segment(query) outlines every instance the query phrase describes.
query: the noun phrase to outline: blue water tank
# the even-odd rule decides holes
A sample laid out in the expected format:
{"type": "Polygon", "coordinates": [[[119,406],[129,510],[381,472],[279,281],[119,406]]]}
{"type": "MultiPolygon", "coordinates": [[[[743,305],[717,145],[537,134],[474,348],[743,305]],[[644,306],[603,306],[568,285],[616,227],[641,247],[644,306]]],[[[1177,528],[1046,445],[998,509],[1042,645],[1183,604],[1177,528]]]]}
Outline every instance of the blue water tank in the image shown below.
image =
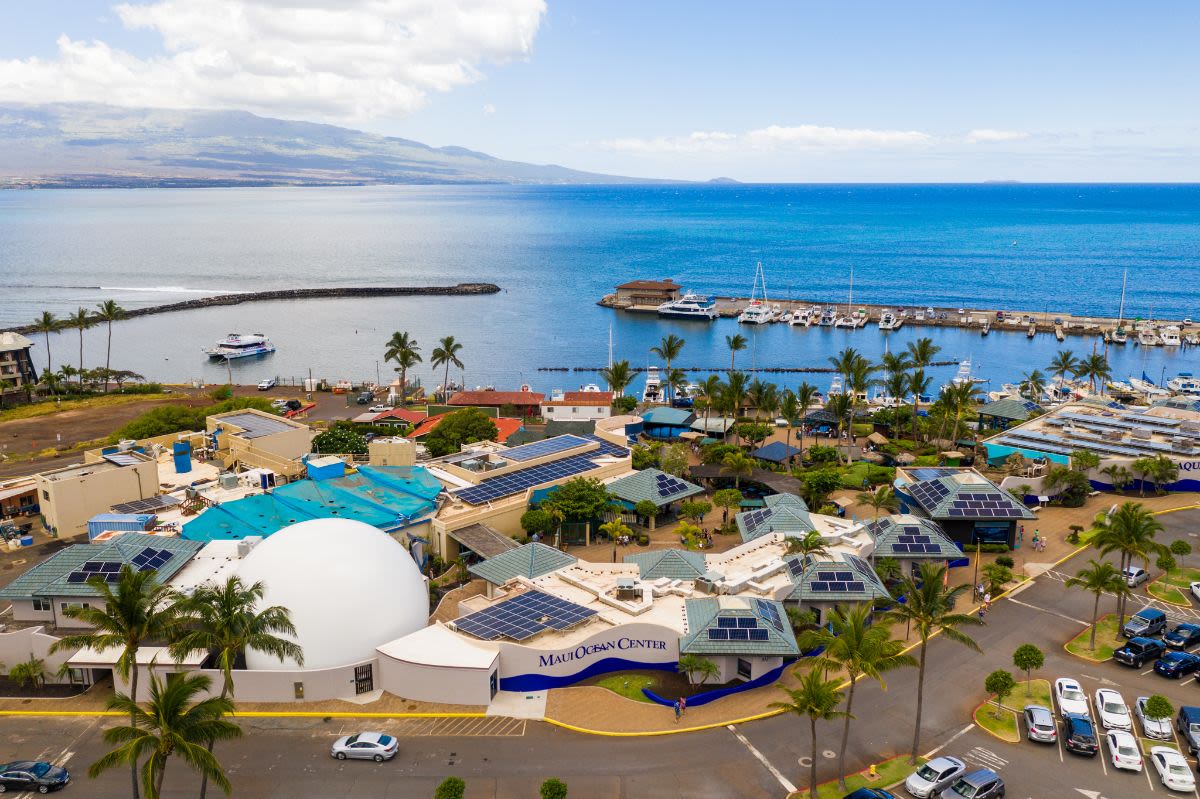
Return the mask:
{"type": "Polygon", "coordinates": [[[191,447],[190,443],[186,441],[173,443],[173,456],[175,471],[180,474],[187,473],[192,470],[191,451],[191,447]]]}

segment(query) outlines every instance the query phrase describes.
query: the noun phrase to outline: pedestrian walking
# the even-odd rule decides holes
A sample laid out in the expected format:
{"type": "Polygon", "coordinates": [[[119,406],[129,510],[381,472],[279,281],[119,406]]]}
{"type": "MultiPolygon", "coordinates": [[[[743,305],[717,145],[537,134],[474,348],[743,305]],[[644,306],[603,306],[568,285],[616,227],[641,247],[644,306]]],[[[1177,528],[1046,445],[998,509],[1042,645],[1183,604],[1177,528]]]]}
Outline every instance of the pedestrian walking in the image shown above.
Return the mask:
{"type": "Polygon", "coordinates": [[[676,700],[673,705],[675,717],[675,722],[678,724],[681,716],[682,710],[679,700],[676,700]]]}
{"type": "Polygon", "coordinates": [[[986,606],[980,606],[978,610],[978,617],[981,622],[985,621],[986,611],[986,606]]]}
{"type": "Polygon", "coordinates": [[[679,705],[680,705],[681,715],[686,713],[686,697],[681,696],[678,701],[679,705]]]}
{"type": "Polygon", "coordinates": [[[991,600],[991,596],[990,592],[986,592],[983,598],[985,607],[990,607],[991,600]]]}

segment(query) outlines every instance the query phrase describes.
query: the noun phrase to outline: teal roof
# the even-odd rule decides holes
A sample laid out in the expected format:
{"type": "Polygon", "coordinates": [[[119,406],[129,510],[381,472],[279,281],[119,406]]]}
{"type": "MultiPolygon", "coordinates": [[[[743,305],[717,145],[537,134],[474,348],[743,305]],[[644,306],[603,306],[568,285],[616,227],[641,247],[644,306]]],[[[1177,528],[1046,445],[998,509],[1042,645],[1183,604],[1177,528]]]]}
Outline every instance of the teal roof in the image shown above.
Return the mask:
{"type": "Polygon", "coordinates": [[[683,499],[705,492],[702,487],[657,469],[643,469],[606,485],[607,492],[618,498],[635,506],[639,501],[649,500],[660,508],[674,501],[683,499]]]}
{"type": "Polygon", "coordinates": [[[902,559],[939,560],[948,560],[962,557],[962,552],[946,535],[940,526],[933,520],[906,515],[890,515],[866,523],[866,529],[873,535],[876,556],[902,559]]]}
{"type": "Polygon", "coordinates": [[[1009,493],[985,478],[977,482],[961,482],[950,474],[902,486],[901,491],[910,497],[932,519],[942,521],[1035,519],[1035,515],[1021,503],[1015,500],[1009,493]]]}
{"type": "Polygon", "coordinates": [[[799,497],[792,494],[775,494],[767,497],[765,501],[766,507],[739,513],[734,517],[744,543],[768,534],[778,532],[795,538],[816,529],[812,522],[809,510],[805,502],[799,497]]]}
{"type": "Polygon", "coordinates": [[[701,553],[677,549],[667,549],[655,551],[631,554],[624,557],[624,562],[636,564],[639,568],[641,579],[655,580],[664,577],[672,579],[694,580],[702,576],[706,571],[705,558],[701,553]]]}
{"type": "Polygon", "coordinates": [[[890,597],[888,590],[871,566],[863,559],[847,554],[842,561],[818,561],[813,558],[799,555],[786,556],[784,560],[788,565],[789,576],[795,587],[789,597],[802,602],[858,602],[890,597]]]}
{"type": "Polygon", "coordinates": [[[532,579],[577,563],[577,558],[566,554],[550,546],[537,542],[532,542],[502,553],[469,567],[471,573],[495,585],[501,585],[518,576],[532,579]]]}
{"type": "Polygon", "coordinates": [[[101,544],[76,544],[60,551],[15,579],[0,591],[0,599],[29,600],[38,597],[89,597],[98,595],[96,589],[84,582],[68,582],[68,575],[79,570],[80,566],[89,560],[109,563],[132,564],[132,559],[147,547],[172,552],[172,557],[157,569],[159,581],[166,582],[179,571],[203,545],[199,542],[173,537],[127,532],[101,544]]]}
{"type": "Polygon", "coordinates": [[[687,428],[695,419],[694,413],[688,410],[664,406],[656,406],[641,414],[645,424],[674,426],[687,428]]]}
{"type": "Polygon", "coordinates": [[[988,403],[979,407],[977,412],[981,415],[1015,421],[1024,421],[1030,418],[1031,412],[1044,413],[1044,409],[1035,403],[1025,399],[1006,398],[997,401],[988,403]]]}
{"type": "Polygon", "coordinates": [[[765,599],[734,597],[690,599],[684,601],[688,632],[680,641],[680,652],[684,654],[719,655],[799,656],[799,649],[786,611],[780,602],[765,599]],[[765,630],[767,634],[757,633],[755,641],[750,639],[750,630],[765,630]],[[716,638],[709,634],[710,629],[721,631],[716,638]],[[739,631],[747,633],[745,639],[739,631]]]}

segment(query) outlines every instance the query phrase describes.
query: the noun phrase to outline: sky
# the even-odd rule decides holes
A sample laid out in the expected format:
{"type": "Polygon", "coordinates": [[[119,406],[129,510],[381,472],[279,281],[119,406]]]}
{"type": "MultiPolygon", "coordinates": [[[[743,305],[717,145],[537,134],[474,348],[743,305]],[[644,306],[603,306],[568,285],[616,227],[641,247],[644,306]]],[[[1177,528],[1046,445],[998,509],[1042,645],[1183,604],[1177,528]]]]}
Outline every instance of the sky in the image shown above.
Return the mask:
{"type": "Polygon", "coordinates": [[[118,4],[101,0],[63,0],[35,3],[6,0],[0,34],[0,102],[91,101],[133,106],[239,109],[276,117],[326,122],[435,144],[465,146],[503,158],[624,175],[700,180],[723,177],[760,182],[895,181],[1200,181],[1200,48],[1194,45],[1200,10],[1197,2],[972,2],[952,1],[727,2],[643,0],[147,0],[118,4]]]}

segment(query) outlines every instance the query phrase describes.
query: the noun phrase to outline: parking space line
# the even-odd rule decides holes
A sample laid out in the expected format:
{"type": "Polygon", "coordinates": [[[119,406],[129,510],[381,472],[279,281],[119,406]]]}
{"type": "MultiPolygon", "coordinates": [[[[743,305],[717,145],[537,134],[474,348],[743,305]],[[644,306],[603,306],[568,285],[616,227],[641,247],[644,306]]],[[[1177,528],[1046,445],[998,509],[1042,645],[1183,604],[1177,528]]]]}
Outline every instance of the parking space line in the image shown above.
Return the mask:
{"type": "Polygon", "coordinates": [[[1141,672],[1141,676],[1144,676],[1149,674],[1153,672],[1154,670],[1152,666],[1151,668],[1145,671],[1141,672]]]}
{"type": "Polygon", "coordinates": [[[1089,709],[1089,715],[1092,717],[1093,731],[1097,738],[1098,748],[1098,757],[1100,761],[1104,775],[1107,779],[1107,769],[1103,750],[1102,735],[1100,731],[1102,727],[1098,709],[1094,704],[1092,697],[1085,693],[1085,702],[1089,709]]]}
{"type": "Polygon", "coordinates": [[[796,792],[796,786],[785,778],[781,772],[773,766],[767,758],[757,749],[732,725],[728,725],[727,729],[729,729],[733,734],[749,751],[772,775],[789,794],[796,792]]]}

